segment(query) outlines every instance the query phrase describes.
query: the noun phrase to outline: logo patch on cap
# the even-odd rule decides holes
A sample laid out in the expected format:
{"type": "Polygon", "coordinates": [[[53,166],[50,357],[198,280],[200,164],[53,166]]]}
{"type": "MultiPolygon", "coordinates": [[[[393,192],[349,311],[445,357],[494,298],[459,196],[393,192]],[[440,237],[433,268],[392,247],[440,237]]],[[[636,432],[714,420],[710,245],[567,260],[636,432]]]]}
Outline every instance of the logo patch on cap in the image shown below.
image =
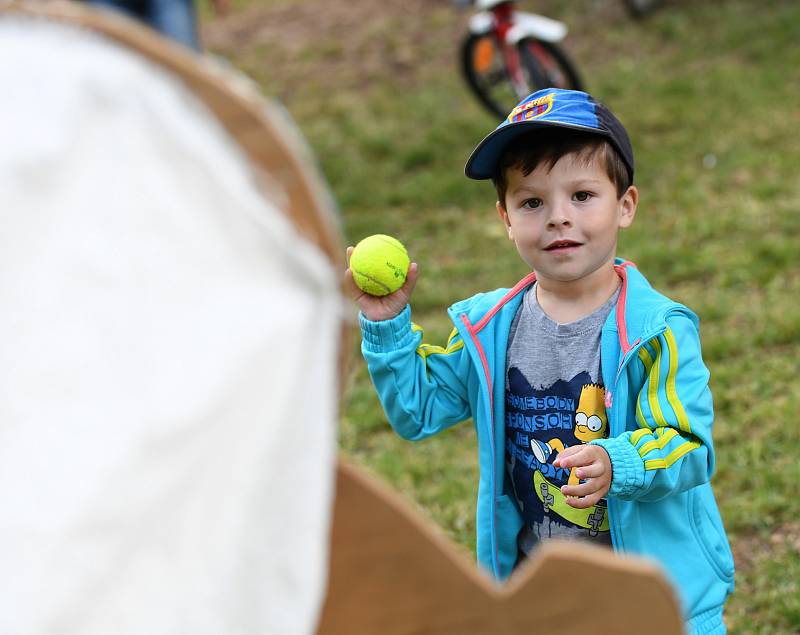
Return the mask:
{"type": "Polygon", "coordinates": [[[551,109],[553,104],[554,94],[552,93],[542,97],[525,102],[514,108],[507,118],[508,123],[515,123],[533,119],[546,115],[551,109]]]}

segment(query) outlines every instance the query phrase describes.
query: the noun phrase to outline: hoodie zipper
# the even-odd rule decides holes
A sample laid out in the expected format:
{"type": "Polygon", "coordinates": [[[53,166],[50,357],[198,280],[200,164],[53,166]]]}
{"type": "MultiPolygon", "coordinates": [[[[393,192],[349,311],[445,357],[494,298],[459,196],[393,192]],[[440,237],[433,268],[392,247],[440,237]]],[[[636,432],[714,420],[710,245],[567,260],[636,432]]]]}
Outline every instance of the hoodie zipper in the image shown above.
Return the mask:
{"type": "Polygon", "coordinates": [[[493,387],[491,379],[491,374],[487,358],[478,338],[477,330],[472,324],[466,314],[462,312],[459,316],[467,331],[473,346],[478,355],[483,373],[486,387],[489,397],[488,403],[489,415],[487,419],[489,426],[488,435],[490,443],[491,467],[491,477],[490,488],[492,495],[490,521],[490,533],[492,553],[492,564],[495,576],[500,578],[497,538],[496,534],[497,478],[496,470],[495,429],[495,423],[493,401],[493,387]]]}

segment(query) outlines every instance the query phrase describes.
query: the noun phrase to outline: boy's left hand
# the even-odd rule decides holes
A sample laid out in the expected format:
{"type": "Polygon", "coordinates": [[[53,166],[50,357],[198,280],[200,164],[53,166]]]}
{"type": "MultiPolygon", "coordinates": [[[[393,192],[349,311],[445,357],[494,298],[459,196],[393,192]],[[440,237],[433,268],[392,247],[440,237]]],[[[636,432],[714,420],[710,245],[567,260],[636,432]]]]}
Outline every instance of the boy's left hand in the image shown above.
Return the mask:
{"type": "Polygon", "coordinates": [[[567,497],[566,502],[571,506],[577,508],[587,508],[594,505],[606,495],[610,488],[612,475],[612,468],[609,456],[601,446],[595,445],[578,445],[568,447],[561,451],[553,462],[554,466],[566,469],[576,468],[576,477],[587,482],[576,485],[565,485],[561,487],[561,492],[567,497]]]}

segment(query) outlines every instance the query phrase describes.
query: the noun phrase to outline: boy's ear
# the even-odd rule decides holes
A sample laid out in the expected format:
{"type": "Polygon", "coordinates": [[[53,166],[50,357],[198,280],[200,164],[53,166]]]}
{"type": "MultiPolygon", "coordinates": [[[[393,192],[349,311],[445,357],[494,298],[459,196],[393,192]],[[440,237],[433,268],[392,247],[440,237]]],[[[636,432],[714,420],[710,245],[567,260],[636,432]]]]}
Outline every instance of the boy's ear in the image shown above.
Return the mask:
{"type": "Polygon", "coordinates": [[[619,224],[619,228],[628,228],[633,222],[638,204],[639,195],[636,187],[631,185],[623,195],[619,202],[621,212],[619,224]]]}
{"type": "Polygon", "coordinates": [[[511,227],[509,220],[507,211],[504,206],[502,202],[498,200],[496,203],[496,208],[500,217],[504,223],[506,227],[508,233],[509,239],[513,239],[511,227]]]}

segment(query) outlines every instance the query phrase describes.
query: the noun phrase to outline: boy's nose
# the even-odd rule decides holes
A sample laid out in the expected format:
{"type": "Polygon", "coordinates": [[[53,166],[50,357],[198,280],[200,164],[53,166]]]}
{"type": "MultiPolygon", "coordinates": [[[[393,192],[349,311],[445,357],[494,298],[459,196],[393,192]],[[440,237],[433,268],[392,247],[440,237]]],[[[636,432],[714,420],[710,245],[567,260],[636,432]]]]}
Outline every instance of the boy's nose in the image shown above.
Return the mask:
{"type": "Polygon", "coordinates": [[[553,209],[548,220],[548,228],[555,228],[559,226],[571,226],[571,218],[567,206],[563,205],[556,205],[553,209]]]}

